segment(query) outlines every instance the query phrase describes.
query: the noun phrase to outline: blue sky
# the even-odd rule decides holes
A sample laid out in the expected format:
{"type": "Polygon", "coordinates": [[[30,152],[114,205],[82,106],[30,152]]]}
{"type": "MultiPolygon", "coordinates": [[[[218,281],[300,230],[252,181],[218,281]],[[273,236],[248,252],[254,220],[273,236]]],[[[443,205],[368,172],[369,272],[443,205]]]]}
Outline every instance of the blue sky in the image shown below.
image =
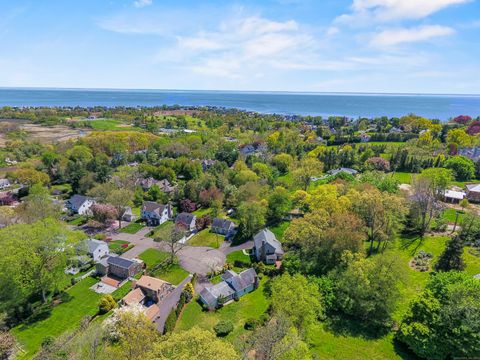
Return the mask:
{"type": "Polygon", "coordinates": [[[92,0],[0,0],[0,87],[52,87],[241,90],[274,91],[454,93],[480,93],[480,0],[282,0],[246,1],[92,0]]]}

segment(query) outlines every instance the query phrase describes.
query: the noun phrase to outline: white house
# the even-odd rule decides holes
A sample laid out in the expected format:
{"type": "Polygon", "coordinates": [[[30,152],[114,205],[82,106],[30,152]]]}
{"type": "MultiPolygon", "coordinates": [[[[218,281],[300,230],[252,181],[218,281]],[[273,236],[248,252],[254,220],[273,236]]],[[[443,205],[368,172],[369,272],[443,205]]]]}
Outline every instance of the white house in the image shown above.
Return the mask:
{"type": "Polygon", "coordinates": [[[93,259],[96,262],[100,261],[103,257],[109,256],[109,248],[107,243],[106,242],[94,239],[91,239],[87,240],[88,251],[88,255],[90,255],[93,259]]]}
{"type": "Polygon", "coordinates": [[[0,189],[2,189],[2,190],[11,186],[11,185],[8,179],[4,178],[2,179],[0,179],[0,189]]]}
{"type": "Polygon", "coordinates": [[[145,201],[142,206],[141,211],[141,219],[146,221],[148,225],[153,226],[157,226],[173,218],[173,212],[172,208],[170,204],[164,205],[149,201],[145,201]]]}
{"type": "Polygon", "coordinates": [[[76,194],[69,199],[67,200],[65,204],[66,208],[75,213],[82,215],[90,214],[90,210],[91,206],[95,204],[95,200],[86,196],[76,194]]]}
{"type": "Polygon", "coordinates": [[[175,220],[175,224],[183,227],[187,230],[191,232],[195,230],[196,228],[196,216],[190,213],[183,212],[183,213],[178,214],[175,220]]]}

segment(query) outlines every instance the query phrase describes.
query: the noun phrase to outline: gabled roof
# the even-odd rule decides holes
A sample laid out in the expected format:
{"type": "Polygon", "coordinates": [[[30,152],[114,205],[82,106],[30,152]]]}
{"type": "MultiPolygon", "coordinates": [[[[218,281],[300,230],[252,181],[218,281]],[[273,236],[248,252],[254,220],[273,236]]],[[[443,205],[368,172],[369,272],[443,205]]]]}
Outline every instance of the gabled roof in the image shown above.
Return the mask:
{"type": "Polygon", "coordinates": [[[158,204],[158,203],[150,201],[145,201],[142,206],[142,210],[148,212],[154,212],[159,213],[163,212],[165,208],[169,206],[169,205],[158,204]]]}
{"type": "Polygon", "coordinates": [[[226,272],[221,275],[222,280],[226,280],[236,276],[238,276],[238,275],[235,271],[231,270],[227,270],[226,272]]]}
{"type": "Polygon", "coordinates": [[[107,259],[107,263],[110,265],[115,265],[122,268],[127,269],[129,269],[133,264],[134,266],[135,262],[131,260],[119,256],[115,257],[111,256],[107,259]]]}
{"type": "Polygon", "coordinates": [[[281,243],[277,240],[275,236],[270,230],[266,228],[258,232],[254,237],[254,246],[257,248],[261,248],[265,243],[268,244],[274,248],[276,253],[283,254],[283,249],[281,243]]]}
{"type": "Polygon", "coordinates": [[[9,180],[5,178],[1,178],[3,179],[0,179],[0,186],[9,186],[10,184],[9,180]]]}
{"type": "Polygon", "coordinates": [[[235,276],[229,278],[225,280],[235,291],[240,291],[255,283],[255,279],[257,275],[254,269],[252,268],[246,270],[235,276]]]}
{"type": "Polygon", "coordinates": [[[219,283],[212,286],[208,288],[204,288],[200,293],[200,295],[207,303],[211,303],[216,301],[220,296],[227,297],[228,297],[234,294],[236,292],[225,282],[223,281],[219,283]]]}
{"type": "Polygon", "coordinates": [[[160,310],[159,306],[156,304],[154,304],[147,308],[146,307],[145,314],[146,316],[149,320],[154,321],[156,317],[157,317],[160,310]]]}
{"type": "Polygon", "coordinates": [[[162,290],[166,290],[172,288],[172,284],[160,279],[144,275],[136,282],[136,286],[152,290],[158,292],[162,290]]]}
{"type": "Polygon", "coordinates": [[[122,300],[127,305],[135,305],[140,303],[144,300],[145,296],[141,289],[140,288],[136,288],[128,293],[122,300]]]}
{"type": "Polygon", "coordinates": [[[175,220],[176,223],[183,223],[189,225],[195,220],[196,216],[190,213],[183,212],[183,213],[178,214],[175,220]]]}
{"type": "Polygon", "coordinates": [[[104,246],[102,245],[108,246],[106,242],[99,240],[94,239],[91,239],[87,240],[88,251],[89,253],[93,253],[99,246],[104,246]]]}
{"type": "Polygon", "coordinates": [[[470,192],[480,192],[480,184],[467,184],[466,187],[470,192]]]}
{"type": "Polygon", "coordinates": [[[234,225],[235,224],[231,221],[226,219],[219,218],[215,218],[212,223],[212,227],[221,228],[225,230],[230,230],[234,225]]]}
{"type": "Polygon", "coordinates": [[[73,195],[68,201],[71,205],[73,207],[78,209],[79,208],[88,200],[92,200],[93,199],[86,196],[82,195],[75,194],[77,195],[73,195]]]}
{"type": "Polygon", "coordinates": [[[328,174],[332,175],[336,175],[343,172],[351,175],[355,175],[359,172],[358,171],[354,169],[341,167],[342,168],[335,169],[328,171],[328,174]]]}

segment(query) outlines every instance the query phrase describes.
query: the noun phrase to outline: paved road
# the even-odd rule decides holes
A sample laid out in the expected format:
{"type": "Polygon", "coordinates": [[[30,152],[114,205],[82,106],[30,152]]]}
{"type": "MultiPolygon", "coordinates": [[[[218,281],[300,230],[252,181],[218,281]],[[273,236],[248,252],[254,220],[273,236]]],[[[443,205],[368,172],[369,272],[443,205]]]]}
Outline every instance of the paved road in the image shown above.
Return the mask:
{"type": "Polygon", "coordinates": [[[216,268],[221,267],[224,265],[226,259],[225,255],[219,250],[207,247],[198,247],[186,246],[177,253],[180,264],[183,268],[191,273],[196,273],[200,275],[204,275],[216,268]]]}
{"type": "Polygon", "coordinates": [[[235,251],[240,250],[251,249],[253,246],[253,241],[248,241],[246,242],[236,246],[230,246],[230,243],[228,242],[223,242],[219,249],[223,254],[227,255],[235,251]]]}
{"type": "Polygon", "coordinates": [[[168,316],[172,310],[176,308],[181,295],[182,291],[185,286],[191,279],[193,275],[190,275],[181,282],[168,297],[158,304],[160,311],[159,315],[155,321],[156,327],[157,325],[157,330],[161,333],[163,333],[165,322],[168,316]]]}

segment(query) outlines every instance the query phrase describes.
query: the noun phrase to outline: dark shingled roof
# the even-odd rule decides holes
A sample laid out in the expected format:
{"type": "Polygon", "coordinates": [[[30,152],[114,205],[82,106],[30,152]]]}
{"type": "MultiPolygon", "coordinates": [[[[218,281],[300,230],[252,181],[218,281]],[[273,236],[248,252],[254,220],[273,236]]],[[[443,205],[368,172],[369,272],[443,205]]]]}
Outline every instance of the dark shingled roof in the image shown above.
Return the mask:
{"type": "Polygon", "coordinates": [[[254,269],[250,268],[242,272],[236,276],[231,277],[225,280],[235,291],[240,291],[255,283],[255,279],[257,275],[254,269]]]}
{"type": "Polygon", "coordinates": [[[181,222],[179,223],[183,223],[189,225],[191,224],[195,217],[195,215],[188,213],[185,212],[178,214],[175,220],[176,223],[181,222]]]}
{"type": "Polygon", "coordinates": [[[78,209],[84,202],[90,199],[89,197],[81,195],[75,194],[77,195],[72,196],[68,201],[72,206],[73,207],[78,209]]]}
{"type": "Polygon", "coordinates": [[[219,218],[215,218],[212,223],[212,227],[226,229],[224,230],[228,230],[235,224],[231,221],[226,219],[219,218]]]}
{"type": "Polygon", "coordinates": [[[134,262],[128,259],[119,256],[117,257],[109,257],[107,261],[108,264],[115,265],[125,269],[129,269],[133,264],[134,266],[134,262]]]}

